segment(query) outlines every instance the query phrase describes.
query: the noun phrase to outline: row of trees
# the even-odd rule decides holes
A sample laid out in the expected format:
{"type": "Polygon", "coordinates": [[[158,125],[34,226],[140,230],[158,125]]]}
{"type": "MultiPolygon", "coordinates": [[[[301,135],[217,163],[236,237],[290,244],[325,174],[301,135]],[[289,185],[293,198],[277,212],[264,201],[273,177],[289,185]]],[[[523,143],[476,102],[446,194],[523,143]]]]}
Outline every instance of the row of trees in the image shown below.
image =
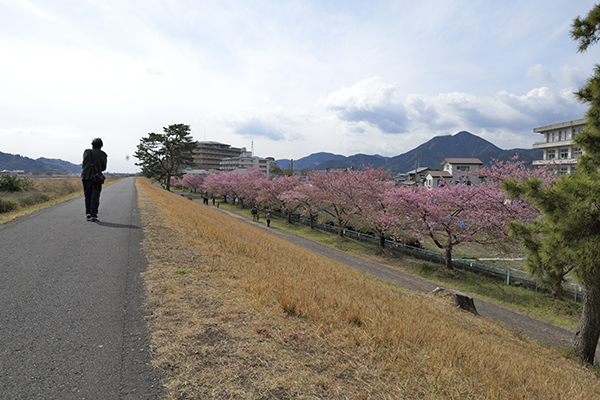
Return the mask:
{"type": "MultiPolygon", "coordinates": [[[[508,177],[526,178],[536,175],[549,185],[552,172],[548,169],[529,170],[522,161],[513,160],[509,162],[495,162],[492,167],[483,169],[478,172],[487,177],[485,182],[479,185],[450,184],[437,188],[395,186],[389,172],[383,169],[366,168],[359,170],[321,172],[308,171],[308,180],[302,181],[292,175],[269,179],[257,168],[245,174],[217,171],[205,177],[200,187],[206,192],[226,198],[236,198],[244,205],[280,211],[286,214],[290,222],[292,213],[300,213],[313,221],[317,219],[335,224],[340,238],[349,226],[362,231],[377,234],[383,247],[386,237],[412,242],[429,238],[446,254],[446,267],[452,268],[452,254],[455,246],[465,243],[500,244],[510,240],[505,229],[511,220],[531,220],[540,215],[532,203],[518,196],[510,200],[500,188],[499,183],[508,177]]],[[[189,179],[184,175],[182,183],[189,179]]]]}

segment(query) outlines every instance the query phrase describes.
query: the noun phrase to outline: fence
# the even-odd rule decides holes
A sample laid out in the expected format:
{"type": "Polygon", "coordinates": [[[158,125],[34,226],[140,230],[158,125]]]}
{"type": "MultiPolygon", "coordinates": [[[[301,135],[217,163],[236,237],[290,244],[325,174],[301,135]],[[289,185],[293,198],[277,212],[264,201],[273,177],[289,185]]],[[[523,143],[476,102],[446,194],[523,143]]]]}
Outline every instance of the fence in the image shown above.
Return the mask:
{"type": "MultiPolygon", "coordinates": [[[[512,268],[504,269],[480,263],[470,259],[456,259],[452,258],[452,267],[479,274],[509,285],[521,286],[533,291],[543,293],[548,293],[549,291],[543,284],[539,284],[539,279],[524,271],[512,268]]],[[[397,242],[385,240],[386,247],[396,252],[426,261],[441,264],[445,264],[445,258],[443,254],[417,247],[411,246],[397,242]]],[[[344,233],[346,237],[362,242],[379,245],[380,239],[374,236],[346,229],[344,233]]],[[[581,303],[583,299],[581,286],[568,282],[563,282],[562,287],[566,295],[570,297],[575,301],[581,303]]],[[[334,234],[338,234],[338,228],[332,225],[318,223],[313,220],[313,227],[334,234]]],[[[310,225],[310,219],[292,214],[292,221],[308,225],[310,225]]],[[[276,211],[271,211],[272,215],[287,219],[287,215],[276,211]]]]}

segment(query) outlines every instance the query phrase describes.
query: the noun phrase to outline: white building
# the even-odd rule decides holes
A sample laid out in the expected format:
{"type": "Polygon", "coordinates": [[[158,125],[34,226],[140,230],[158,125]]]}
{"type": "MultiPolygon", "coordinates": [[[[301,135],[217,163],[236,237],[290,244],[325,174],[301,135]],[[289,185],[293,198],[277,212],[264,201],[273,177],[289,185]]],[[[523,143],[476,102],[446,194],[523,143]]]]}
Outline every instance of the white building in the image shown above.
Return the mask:
{"type": "Polygon", "coordinates": [[[443,182],[450,183],[478,184],[480,181],[477,171],[483,165],[482,161],[477,158],[446,158],[441,163],[442,167],[441,171],[430,170],[426,175],[424,185],[430,187],[439,187],[443,182]]]}
{"type": "Polygon", "coordinates": [[[404,185],[419,185],[426,181],[425,180],[427,175],[427,173],[431,170],[427,167],[419,167],[419,168],[411,170],[403,174],[398,174],[396,181],[404,185]]]}
{"type": "Polygon", "coordinates": [[[249,152],[239,157],[226,158],[221,160],[220,163],[219,169],[222,170],[242,173],[251,168],[258,168],[268,176],[269,176],[271,167],[275,162],[274,158],[270,157],[264,158],[265,159],[254,156],[252,156],[249,152]]]}
{"type": "Polygon", "coordinates": [[[576,135],[586,127],[586,122],[584,118],[573,120],[569,120],[552,123],[546,126],[534,128],[534,132],[539,133],[543,135],[543,141],[533,143],[533,148],[543,150],[543,159],[533,161],[532,165],[543,165],[553,163],[557,165],[559,173],[563,174],[573,172],[577,159],[582,153],[582,149],[573,142],[576,135]]]}
{"type": "Polygon", "coordinates": [[[219,164],[221,160],[225,158],[243,156],[246,151],[246,148],[235,148],[228,144],[211,141],[202,141],[197,143],[197,147],[192,151],[192,155],[194,163],[194,169],[205,170],[215,170],[219,169],[219,164]]]}

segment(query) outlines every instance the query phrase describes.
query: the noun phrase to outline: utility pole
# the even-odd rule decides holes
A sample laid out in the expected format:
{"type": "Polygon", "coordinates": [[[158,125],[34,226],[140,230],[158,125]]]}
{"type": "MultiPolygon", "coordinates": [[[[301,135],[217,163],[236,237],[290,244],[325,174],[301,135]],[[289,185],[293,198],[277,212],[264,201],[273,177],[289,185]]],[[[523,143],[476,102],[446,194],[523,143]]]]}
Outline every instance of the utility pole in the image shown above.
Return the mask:
{"type": "Polygon", "coordinates": [[[290,162],[290,176],[293,176],[293,159],[291,159],[290,162]]]}
{"type": "Polygon", "coordinates": [[[417,179],[418,163],[418,153],[415,153],[415,184],[417,183],[417,179]]]}

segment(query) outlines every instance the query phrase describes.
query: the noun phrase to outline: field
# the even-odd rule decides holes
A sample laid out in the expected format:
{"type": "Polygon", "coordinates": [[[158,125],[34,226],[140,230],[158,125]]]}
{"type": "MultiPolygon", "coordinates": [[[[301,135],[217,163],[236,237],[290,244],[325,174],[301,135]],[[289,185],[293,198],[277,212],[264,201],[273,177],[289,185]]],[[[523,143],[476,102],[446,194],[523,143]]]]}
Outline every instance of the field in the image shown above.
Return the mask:
{"type": "Polygon", "coordinates": [[[67,199],[79,196],[83,193],[80,178],[76,177],[65,177],[63,178],[41,179],[33,179],[33,187],[29,190],[18,192],[0,192],[0,212],[0,224],[32,211],[58,203],[67,199]]]}
{"type": "MultiPolygon", "coordinates": [[[[67,176],[33,180],[33,189],[21,192],[0,192],[0,204],[5,201],[9,201],[16,205],[15,209],[11,211],[5,212],[0,211],[0,223],[4,223],[17,217],[39,209],[47,207],[72,198],[80,196],[84,193],[80,177],[72,176],[67,176]]],[[[104,185],[114,182],[109,174],[104,185]]]]}
{"type": "Polygon", "coordinates": [[[272,236],[263,231],[228,217],[215,210],[158,188],[146,180],[137,178],[139,201],[145,232],[144,246],[150,266],[144,276],[147,286],[147,305],[156,367],[165,371],[168,399],[310,399],[591,399],[600,397],[599,377],[556,351],[533,342],[490,321],[460,311],[432,297],[401,290],[272,236]]]}

